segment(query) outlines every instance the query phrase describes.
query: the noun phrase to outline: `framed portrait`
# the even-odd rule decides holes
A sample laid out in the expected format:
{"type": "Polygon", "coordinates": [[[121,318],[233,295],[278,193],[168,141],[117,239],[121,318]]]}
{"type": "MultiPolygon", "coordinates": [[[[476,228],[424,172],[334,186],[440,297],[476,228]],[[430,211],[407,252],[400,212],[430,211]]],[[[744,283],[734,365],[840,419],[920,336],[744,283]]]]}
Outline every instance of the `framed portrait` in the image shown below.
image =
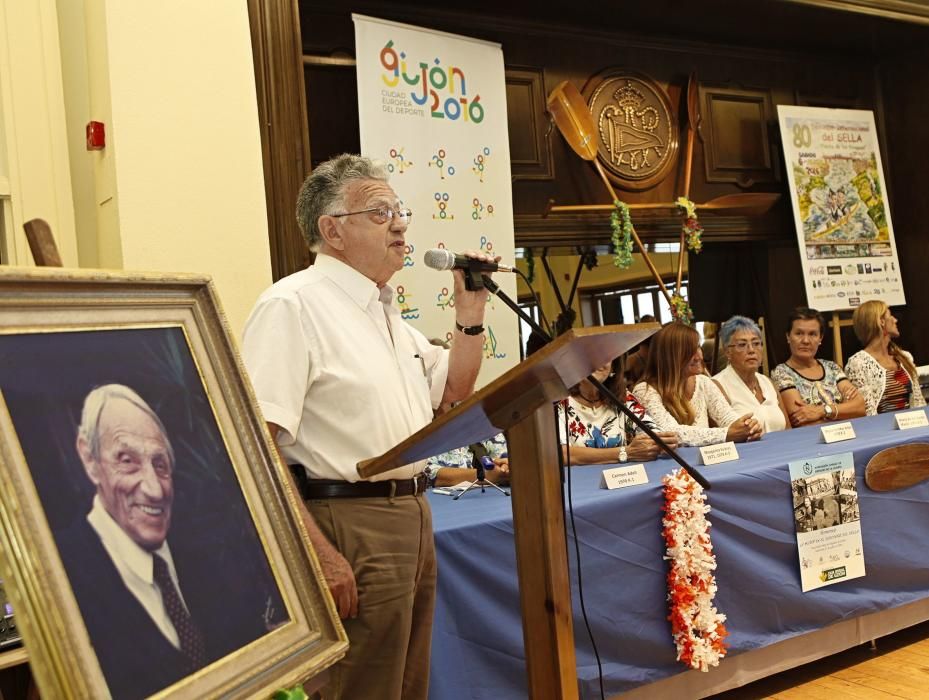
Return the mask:
{"type": "Polygon", "coordinates": [[[296,499],[265,427],[212,285],[207,277],[0,267],[0,572],[42,696],[59,698],[232,697],[266,696],[315,677],[346,653],[347,641],[296,507],[296,499]]]}

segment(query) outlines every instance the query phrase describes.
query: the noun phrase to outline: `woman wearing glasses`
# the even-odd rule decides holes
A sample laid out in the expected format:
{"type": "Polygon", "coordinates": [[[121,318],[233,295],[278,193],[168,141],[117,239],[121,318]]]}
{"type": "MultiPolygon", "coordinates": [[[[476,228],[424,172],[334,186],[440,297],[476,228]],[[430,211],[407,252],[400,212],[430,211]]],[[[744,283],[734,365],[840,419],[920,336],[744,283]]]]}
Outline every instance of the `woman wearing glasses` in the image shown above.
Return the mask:
{"type": "Polygon", "coordinates": [[[836,363],[828,360],[820,360],[816,357],[825,329],[825,322],[819,311],[799,306],[788,319],[787,339],[790,351],[790,359],[775,368],[771,375],[772,380],[779,391],[793,428],[797,427],[864,416],[866,403],[856,388],[836,363]]]}
{"type": "Polygon", "coordinates": [[[734,316],[723,324],[720,330],[720,338],[728,363],[727,367],[713,377],[728,398],[734,410],[741,415],[750,411],[763,425],[765,432],[774,432],[790,427],[788,417],[780,396],[770,379],[758,372],[761,365],[763,348],[760,329],[755,322],[745,316],[734,316]]]}
{"type": "Polygon", "coordinates": [[[884,301],[872,300],[861,304],[853,313],[853,325],[855,333],[864,348],[850,358],[846,366],[846,372],[849,378],[859,389],[865,400],[867,415],[907,408],[917,408],[925,405],[912,355],[898,347],[895,340],[900,336],[897,321],[884,301]]]}

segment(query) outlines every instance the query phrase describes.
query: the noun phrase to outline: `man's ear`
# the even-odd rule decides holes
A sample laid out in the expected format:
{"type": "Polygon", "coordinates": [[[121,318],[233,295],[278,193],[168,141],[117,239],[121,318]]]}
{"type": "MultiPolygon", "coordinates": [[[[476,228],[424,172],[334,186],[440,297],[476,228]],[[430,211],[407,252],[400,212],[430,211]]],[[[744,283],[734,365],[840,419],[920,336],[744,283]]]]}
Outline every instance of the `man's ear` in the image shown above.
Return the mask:
{"type": "Polygon", "coordinates": [[[76,448],[87,475],[91,482],[96,486],[99,482],[99,465],[92,455],[90,447],[86,440],[83,436],[78,436],[76,443],[76,448]]]}
{"type": "Polygon", "coordinates": [[[345,246],[341,230],[337,223],[336,217],[326,215],[322,215],[318,221],[318,226],[323,242],[327,245],[337,250],[343,250],[345,246]]]}

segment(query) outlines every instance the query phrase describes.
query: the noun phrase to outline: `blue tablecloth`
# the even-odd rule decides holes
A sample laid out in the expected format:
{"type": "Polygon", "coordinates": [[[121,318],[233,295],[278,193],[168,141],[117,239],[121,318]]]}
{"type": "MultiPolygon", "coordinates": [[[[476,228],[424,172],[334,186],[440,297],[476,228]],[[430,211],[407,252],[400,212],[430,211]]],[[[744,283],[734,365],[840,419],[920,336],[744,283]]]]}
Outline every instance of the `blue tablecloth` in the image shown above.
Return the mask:
{"type": "MultiPolygon", "coordinates": [[[[740,460],[701,469],[713,486],[708,493],[712,540],[717,558],[717,608],[728,617],[730,656],[841,621],[929,596],[929,482],[895,492],[875,493],[864,485],[864,466],[877,451],[896,444],[929,441],[929,428],[895,431],[892,413],[853,421],[857,439],[825,445],[817,426],[771,434],[758,443],[738,445],[740,460]],[[866,576],[802,594],[787,462],[852,451],[858,483],[866,576]]],[[[676,466],[668,458],[646,464],[649,484],[610,491],[598,488],[603,465],[570,469],[570,487],[580,552],[580,577],[574,558],[575,541],[567,513],[579,683],[582,698],[599,697],[596,662],[580,613],[577,594],[581,582],[590,623],[602,661],[607,696],[686,670],[676,659],[667,616],[664,548],[661,534],[662,476],[676,466]]],[[[527,690],[510,499],[491,489],[452,501],[449,496],[431,495],[439,563],[438,599],[434,625],[430,697],[434,700],[526,698],[527,690]]],[[[696,448],[681,450],[690,464],[699,464],[696,448]]]]}

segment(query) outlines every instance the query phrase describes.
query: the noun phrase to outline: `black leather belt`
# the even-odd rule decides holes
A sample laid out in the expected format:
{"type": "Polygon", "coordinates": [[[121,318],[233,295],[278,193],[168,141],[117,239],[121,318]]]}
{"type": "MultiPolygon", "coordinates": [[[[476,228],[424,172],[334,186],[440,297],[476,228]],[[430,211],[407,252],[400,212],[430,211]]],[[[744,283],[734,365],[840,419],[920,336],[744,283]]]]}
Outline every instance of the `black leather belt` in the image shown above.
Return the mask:
{"type": "Polygon", "coordinates": [[[318,500],[336,498],[354,498],[375,497],[388,498],[422,494],[427,489],[428,481],[424,473],[408,479],[371,482],[367,481],[351,482],[335,480],[313,479],[308,478],[304,466],[297,464],[289,465],[297,486],[304,500],[318,500]]]}

